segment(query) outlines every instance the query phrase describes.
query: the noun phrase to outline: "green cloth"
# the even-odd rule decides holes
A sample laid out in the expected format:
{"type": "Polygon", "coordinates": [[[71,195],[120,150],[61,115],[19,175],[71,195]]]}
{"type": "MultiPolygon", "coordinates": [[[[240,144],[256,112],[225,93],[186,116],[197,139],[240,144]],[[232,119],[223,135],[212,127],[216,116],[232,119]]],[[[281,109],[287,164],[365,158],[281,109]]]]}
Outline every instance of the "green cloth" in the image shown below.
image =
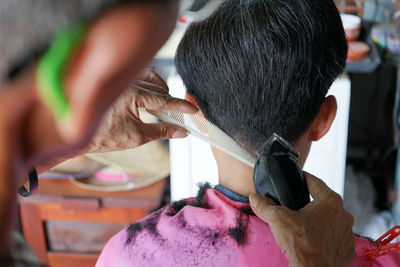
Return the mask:
{"type": "Polygon", "coordinates": [[[64,75],[67,67],[67,63],[78,45],[80,44],[85,34],[87,28],[85,24],[77,24],[57,34],[49,48],[40,59],[37,70],[37,83],[43,100],[53,113],[58,122],[67,116],[69,112],[69,104],[64,92],[63,81],[64,75]]]}

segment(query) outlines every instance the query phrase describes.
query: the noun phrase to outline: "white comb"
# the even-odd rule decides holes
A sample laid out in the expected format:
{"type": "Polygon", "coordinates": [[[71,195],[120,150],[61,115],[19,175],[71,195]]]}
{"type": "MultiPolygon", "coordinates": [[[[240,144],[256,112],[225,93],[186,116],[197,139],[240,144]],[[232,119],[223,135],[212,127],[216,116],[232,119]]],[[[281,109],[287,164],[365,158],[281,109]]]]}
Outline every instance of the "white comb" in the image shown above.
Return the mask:
{"type": "Polygon", "coordinates": [[[256,161],[255,157],[242,147],[232,138],[212,123],[197,114],[187,114],[176,111],[171,111],[165,110],[155,111],[145,110],[149,113],[163,121],[177,125],[185,129],[190,134],[206,142],[212,146],[250,166],[253,167],[256,161]]]}

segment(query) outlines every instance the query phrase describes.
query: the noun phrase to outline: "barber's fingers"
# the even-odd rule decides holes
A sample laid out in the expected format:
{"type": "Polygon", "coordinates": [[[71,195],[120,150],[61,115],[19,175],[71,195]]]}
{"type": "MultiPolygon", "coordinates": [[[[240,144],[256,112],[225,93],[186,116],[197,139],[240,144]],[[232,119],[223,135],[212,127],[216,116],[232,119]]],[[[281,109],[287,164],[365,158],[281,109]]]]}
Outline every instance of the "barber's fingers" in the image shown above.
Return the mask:
{"type": "Polygon", "coordinates": [[[307,183],[308,189],[312,197],[317,200],[325,198],[330,196],[336,193],[328,187],[322,180],[306,172],[304,172],[305,178],[307,183]]]}
{"type": "Polygon", "coordinates": [[[140,107],[145,108],[149,110],[165,110],[178,111],[184,113],[188,113],[190,114],[198,112],[198,108],[186,101],[182,99],[174,98],[166,94],[154,93],[137,87],[137,93],[133,99],[133,107],[131,108],[136,108],[140,107]]]}
{"type": "Polygon", "coordinates": [[[268,198],[268,197],[252,193],[254,194],[250,194],[249,198],[251,207],[255,214],[261,219],[266,222],[273,220],[276,214],[276,209],[283,208],[285,207],[278,206],[272,199],[268,198]]]}
{"type": "Polygon", "coordinates": [[[142,139],[138,141],[140,144],[144,144],[152,141],[164,139],[179,138],[183,138],[187,136],[188,134],[186,130],[180,127],[173,124],[164,122],[159,122],[161,123],[142,124],[140,128],[140,135],[142,139]]]}
{"type": "Polygon", "coordinates": [[[154,86],[154,85],[158,86],[158,90],[156,87],[156,92],[163,93],[168,93],[169,91],[168,85],[166,83],[153,69],[149,68],[148,68],[143,71],[142,72],[139,76],[136,83],[140,85],[141,82],[146,82],[149,84],[154,86]]]}
{"type": "Polygon", "coordinates": [[[156,93],[163,94],[168,94],[169,91],[167,87],[164,87],[157,84],[148,82],[148,81],[139,80],[134,83],[137,89],[145,90],[156,93]]]}

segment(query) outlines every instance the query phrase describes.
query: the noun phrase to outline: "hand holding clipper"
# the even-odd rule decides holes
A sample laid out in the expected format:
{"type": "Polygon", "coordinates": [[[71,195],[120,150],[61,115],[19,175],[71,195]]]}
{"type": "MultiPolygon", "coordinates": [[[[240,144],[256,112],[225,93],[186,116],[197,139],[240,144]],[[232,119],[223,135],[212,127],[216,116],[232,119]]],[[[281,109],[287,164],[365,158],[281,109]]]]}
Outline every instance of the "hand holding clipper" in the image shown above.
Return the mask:
{"type": "Polygon", "coordinates": [[[278,204],[293,210],[299,210],[310,202],[309,193],[303,172],[297,162],[299,154],[286,140],[274,133],[266,142],[258,153],[258,158],[254,168],[253,181],[257,194],[267,196],[272,199],[278,204]]]}

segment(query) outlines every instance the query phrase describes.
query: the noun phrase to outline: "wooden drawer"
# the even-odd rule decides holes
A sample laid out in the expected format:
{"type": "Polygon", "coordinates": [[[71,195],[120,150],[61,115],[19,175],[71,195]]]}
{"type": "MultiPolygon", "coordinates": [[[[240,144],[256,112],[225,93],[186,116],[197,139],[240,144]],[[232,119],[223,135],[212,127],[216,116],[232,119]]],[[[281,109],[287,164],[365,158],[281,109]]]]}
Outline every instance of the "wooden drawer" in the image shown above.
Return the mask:
{"type": "Polygon", "coordinates": [[[97,222],[83,222],[61,221],[48,221],[45,223],[46,227],[46,233],[48,244],[48,249],[49,251],[69,253],[100,253],[103,248],[110,238],[124,228],[126,224],[107,223],[97,222]]]}

